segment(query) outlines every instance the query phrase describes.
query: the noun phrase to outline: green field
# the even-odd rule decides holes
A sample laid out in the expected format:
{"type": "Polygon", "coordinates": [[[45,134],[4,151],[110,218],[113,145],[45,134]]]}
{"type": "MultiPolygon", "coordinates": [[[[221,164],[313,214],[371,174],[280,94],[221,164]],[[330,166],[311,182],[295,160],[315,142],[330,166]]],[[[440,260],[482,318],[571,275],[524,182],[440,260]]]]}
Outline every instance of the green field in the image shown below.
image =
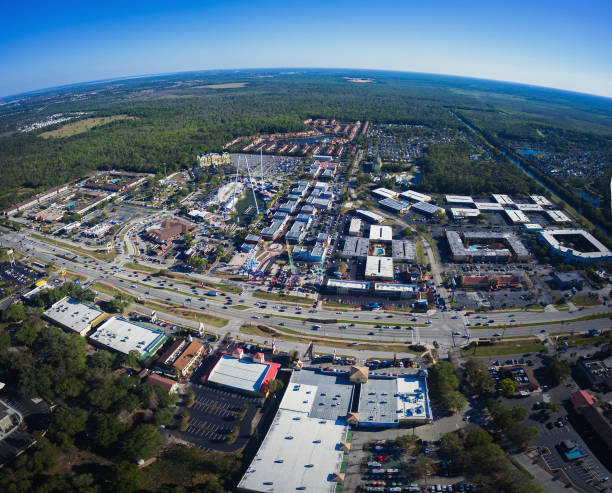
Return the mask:
{"type": "Polygon", "coordinates": [[[268,292],[257,290],[253,294],[253,296],[260,299],[276,301],[283,302],[288,302],[300,304],[305,305],[311,305],[315,300],[308,298],[299,296],[280,294],[272,292],[268,292]]]}
{"type": "Polygon", "coordinates": [[[483,346],[479,345],[475,348],[468,348],[464,349],[464,354],[467,356],[471,355],[480,356],[493,356],[511,354],[529,353],[538,352],[544,348],[543,344],[531,340],[529,341],[520,341],[509,343],[501,343],[483,346]]]}
{"type": "Polygon", "coordinates": [[[39,136],[46,139],[53,138],[63,138],[70,137],[74,135],[86,132],[93,128],[108,124],[115,121],[128,120],[134,120],[135,117],[122,114],[123,115],[118,115],[103,117],[96,117],[88,118],[67,123],[56,129],[41,133],[39,136]]]}

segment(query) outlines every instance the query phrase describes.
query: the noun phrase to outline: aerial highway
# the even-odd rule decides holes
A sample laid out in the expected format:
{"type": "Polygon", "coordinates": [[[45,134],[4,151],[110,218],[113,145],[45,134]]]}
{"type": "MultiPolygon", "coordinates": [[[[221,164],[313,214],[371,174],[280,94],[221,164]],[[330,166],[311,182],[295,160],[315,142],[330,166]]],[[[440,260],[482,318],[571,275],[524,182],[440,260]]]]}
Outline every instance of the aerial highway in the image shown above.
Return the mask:
{"type": "MultiPolygon", "coordinates": [[[[263,324],[291,334],[299,333],[308,337],[340,339],[390,345],[400,343],[432,345],[436,341],[442,349],[467,345],[475,339],[498,337],[510,338],[523,337],[528,338],[543,337],[557,333],[582,332],[592,329],[603,329],[611,327],[608,307],[601,306],[571,311],[510,311],[466,316],[465,312],[431,310],[427,313],[416,314],[386,311],[344,310],[322,309],[318,303],[300,306],[288,303],[269,301],[265,303],[253,293],[258,287],[244,283],[242,292],[213,297],[205,295],[211,288],[191,285],[185,281],[154,276],[127,268],[123,265],[130,257],[124,254],[109,262],[73,251],[68,247],[53,245],[35,238],[26,232],[9,232],[2,236],[2,246],[13,248],[24,253],[26,257],[52,263],[86,278],[85,285],[92,286],[97,282],[101,282],[124,293],[159,303],[211,314],[228,320],[222,328],[204,323],[206,330],[222,335],[228,332],[236,336],[240,336],[240,327],[244,324],[263,324]],[[590,316],[601,316],[605,318],[584,319],[590,316]],[[240,305],[240,309],[233,309],[232,305],[240,305]]],[[[174,316],[157,311],[159,316],[187,326],[199,326],[194,320],[174,316]]],[[[213,281],[203,276],[191,275],[192,282],[213,281]]],[[[138,309],[144,313],[151,312],[145,306],[138,309]]],[[[214,282],[223,283],[220,279],[214,278],[214,282]]]]}

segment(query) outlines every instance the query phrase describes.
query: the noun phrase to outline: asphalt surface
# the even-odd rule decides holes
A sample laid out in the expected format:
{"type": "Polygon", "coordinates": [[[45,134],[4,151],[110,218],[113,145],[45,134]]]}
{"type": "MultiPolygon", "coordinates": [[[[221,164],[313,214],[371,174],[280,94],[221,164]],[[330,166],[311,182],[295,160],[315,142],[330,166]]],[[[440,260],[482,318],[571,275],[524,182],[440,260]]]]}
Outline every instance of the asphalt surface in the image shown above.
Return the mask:
{"type": "MultiPolygon", "coordinates": [[[[146,276],[121,266],[131,258],[123,253],[110,263],[73,253],[70,249],[57,247],[31,237],[26,232],[14,233],[5,233],[0,240],[2,246],[9,246],[45,262],[53,262],[64,268],[87,277],[90,282],[103,281],[134,296],[142,296],[155,301],[168,302],[203,311],[228,319],[227,325],[221,328],[206,326],[207,330],[223,334],[228,332],[238,337],[241,324],[250,323],[283,326],[289,330],[313,336],[390,342],[417,343],[431,345],[435,341],[440,345],[443,353],[451,348],[465,345],[475,338],[488,338],[503,332],[504,337],[526,337],[546,333],[574,331],[579,332],[595,328],[604,329],[612,327],[609,318],[584,321],[571,321],[590,314],[609,313],[609,307],[602,306],[573,311],[511,312],[489,314],[488,320],[474,316],[465,317],[462,312],[442,311],[432,311],[428,314],[392,314],[376,311],[344,311],[338,314],[333,311],[305,306],[301,311],[290,305],[271,301],[264,307],[254,306],[262,301],[252,294],[259,287],[243,284],[243,293],[204,299],[208,288],[193,289],[179,281],[165,281],[154,277],[145,282],[146,276]],[[503,325],[507,329],[478,327],[466,328],[489,320],[492,325],[503,325]],[[230,307],[224,308],[225,299],[231,299],[234,305],[249,306],[244,310],[237,310],[230,307]],[[330,320],[330,323],[307,322],[305,318],[315,318],[319,320],[330,320]],[[516,326],[521,324],[531,324],[525,328],[516,326]],[[313,328],[314,324],[322,326],[318,329],[313,328]]],[[[189,326],[197,326],[192,320],[186,320],[166,314],[163,318],[189,326]]],[[[192,275],[193,281],[206,280],[205,276],[192,275]]],[[[223,281],[217,278],[210,278],[218,283],[223,281]]],[[[255,335],[248,337],[261,342],[255,335]]]]}

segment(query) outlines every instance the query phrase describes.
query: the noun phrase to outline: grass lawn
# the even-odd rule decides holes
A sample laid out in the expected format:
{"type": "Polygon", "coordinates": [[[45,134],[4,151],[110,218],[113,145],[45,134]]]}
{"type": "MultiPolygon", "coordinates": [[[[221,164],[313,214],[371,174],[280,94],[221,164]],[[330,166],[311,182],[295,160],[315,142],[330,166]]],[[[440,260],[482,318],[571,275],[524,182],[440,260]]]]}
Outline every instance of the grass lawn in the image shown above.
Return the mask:
{"type": "Polygon", "coordinates": [[[229,307],[236,310],[246,310],[252,307],[245,305],[233,305],[229,307]]]}
{"type": "Polygon", "coordinates": [[[600,343],[605,343],[612,342],[612,333],[608,331],[605,335],[592,337],[577,337],[561,341],[567,343],[568,347],[577,347],[590,345],[600,343]]]}
{"type": "Polygon", "coordinates": [[[126,262],[123,266],[128,269],[137,270],[153,273],[157,272],[160,270],[155,268],[141,264],[133,262],[126,262]]]}
{"type": "Polygon", "coordinates": [[[253,294],[254,297],[267,300],[277,301],[281,301],[310,305],[315,301],[309,298],[299,296],[279,294],[265,291],[256,290],[253,294]]]}
{"type": "Polygon", "coordinates": [[[358,305],[344,303],[334,302],[328,301],[324,301],[323,303],[323,307],[335,307],[349,309],[358,307],[356,306],[358,305]]]}
{"type": "Polygon", "coordinates": [[[66,278],[70,279],[74,281],[78,279],[81,282],[83,282],[87,280],[87,276],[86,276],[76,273],[70,271],[66,271],[66,278]]]}
{"type": "Polygon", "coordinates": [[[609,318],[612,318],[609,313],[600,313],[598,314],[593,314],[580,317],[572,319],[568,319],[556,321],[549,321],[533,323],[521,324],[503,324],[505,325],[494,324],[486,326],[469,326],[469,330],[490,329],[494,329],[506,327],[528,327],[544,325],[549,325],[566,323],[570,323],[578,321],[584,321],[609,318]]]}
{"type": "Polygon", "coordinates": [[[572,302],[577,306],[591,306],[600,305],[601,301],[598,295],[595,294],[591,295],[577,295],[573,296],[570,300],[572,302]]]}
{"type": "Polygon", "coordinates": [[[70,137],[77,134],[85,132],[97,126],[105,125],[114,121],[125,120],[134,120],[135,117],[123,114],[121,115],[117,115],[102,117],[93,117],[67,123],[56,129],[41,133],[39,136],[46,139],[51,138],[61,138],[70,137]]]}
{"type": "Polygon", "coordinates": [[[421,241],[417,240],[416,243],[416,247],[417,261],[420,265],[424,265],[427,263],[426,260],[424,249],[422,244],[421,241]]]}
{"type": "Polygon", "coordinates": [[[541,343],[530,340],[528,341],[520,341],[508,343],[500,343],[492,345],[483,346],[479,345],[475,348],[468,348],[464,349],[464,355],[487,356],[492,356],[510,354],[529,353],[538,352],[543,349],[544,345],[541,343]]]}

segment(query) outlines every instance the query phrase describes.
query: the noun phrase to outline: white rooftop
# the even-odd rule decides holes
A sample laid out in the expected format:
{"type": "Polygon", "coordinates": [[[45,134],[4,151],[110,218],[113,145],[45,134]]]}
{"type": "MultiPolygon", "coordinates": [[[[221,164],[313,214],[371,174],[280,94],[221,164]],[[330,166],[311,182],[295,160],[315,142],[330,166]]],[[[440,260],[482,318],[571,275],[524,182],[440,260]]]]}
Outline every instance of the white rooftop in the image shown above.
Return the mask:
{"type": "Polygon", "coordinates": [[[563,211],[555,210],[549,210],[545,211],[547,212],[549,216],[553,221],[558,223],[567,222],[571,222],[571,220],[563,211]]]}
{"type": "Polygon", "coordinates": [[[493,194],[493,196],[494,200],[500,204],[505,205],[511,205],[515,203],[513,201],[508,195],[504,194],[493,194]]]}
{"type": "Polygon", "coordinates": [[[156,351],[163,343],[167,338],[164,333],[138,324],[133,323],[121,318],[111,317],[102,324],[90,337],[90,339],[119,352],[126,354],[133,350],[143,355],[156,351]]]}
{"type": "Polygon", "coordinates": [[[370,211],[363,209],[357,209],[355,212],[368,220],[379,223],[383,221],[384,217],[380,215],[370,211]]]}
{"type": "Polygon", "coordinates": [[[336,482],[331,481],[332,474],[340,471],[344,452],[338,447],[346,436],[347,427],[330,420],[310,418],[304,413],[283,409],[279,409],[271,426],[258,451],[237,487],[251,491],[271,493],[284,493],[304,488],[306,492],[331,493],[335,491],[336,482]]]}
{"type": "Polygon", "coordinates": [[[383,188],[378,188],[373,190],[372,189],[372,193],[379,196],[387,198],[393,198],[397,197],[398,193],[394,191],[389,189],[383,188]]]}
{"type": "Polygon", "coordinates": [[[475,217],[479,215],[480,214],[480,210],[476,209],[466,208],[451,208],[450,211],[453,217],[458,218],[471,217],[475,217]]]}
{"type": "Polygon", "coordinates": [[[503,210],[503,206],[499,203],[495,202],[475,202],[475,204],[478,210],[498,211],[502,211],[503,210]]]}
{"type": "Polygon", "coordinates": [[[327,282],[328,287],[342,288],[355,289],[359,289],[368,290],[370,283],[365,281],[357,281],[337,279],[330,278],[327,282]]]}
{"type": "Polygon", "coordinates": [[[445,195],[445,196],[447,203],[472,203],[474,202],[473,198],[469,196],[451,195],[445,195]]]}
{"type": "Polygon", "coordinates": [[[82,334],[91,328],[91,324],[99,317],[104,314],[104,312],[88,305],[79,302],[69,297],[65,297],[54,304],[43,314],[55,323],[61,326],[82,334]]]}
{"type": "Polygon", "coordinates": [[[300,412],[308,414],[310,413],[316,397],[318,389],[317,385],[312,385],[290,382],[281,402],[280,407],[282,409],[300,412]]]}
{"type": "Polygon", "coordinates": [[[590,233],[584,230],[574,229],[558,229],[554,230],[546,230],[540,231],[540,236],[553,248],[564,253],[570,253],[578,257],[586,259],[592,259],[607,258],[612,256],[612,252],[590,233]],[[596,251],[586,252],[579,251],[564,245],[563,236],[573,235],[582,236],[585,240],[589,242],[596,251]]]}
{"type": "Polygon", "coordinates": [[[524,212],[519,210],[505,209],[505,212],[509,218],[513,223],[527,223],[531,222],[529,218],[526,216],[524,212]]]}
{"type": "Polygon", "coordinates": [[[545,196],[539,195],[531,195],[532,200],[537,204],[543,206],[551,206],[552,204],[545,196]]]}
{"type": "Polygon", "coordinates": [[[410,190],[407,190],[399,194],[401,197],[413,200],[418,202],[422,201],[423,202],[427,202],[431,201],[431,196],[414,191],[410,190]]]}
{"type": "Polygon", "coordinates": [[[370,228],[370,234],[369,236],[370,240],[379,241],[392,241],[392,227],[388,226],[372,225],[370,228]]]}
{"type": "Polygon", "coordinates": [[[544,210],[540,204],[535,204],[517,203],[516,205],[517,209],[523,211],[540,212],[544,210]]]}
{"type": "Polygon", "coordinates": [[[209,375],[207,380],[217,384],[250,392],[258,392],[267,373],[270,365],[254,362],[250,359],[239,359],[223,354],[209,375]]]}
{"type": "Polygon", "coordinates": [[[362,222],[360,219],[356,218],[352,218],[350,222],[349,229],[349,234],[355,234],[359,233],[361,228],[362,222]]]}
{"type": "Polygon", "coordinates": [[[372,256],[367,256],[366,264],[365,269],[365,277],[375,277],[389,279],[393,279],[393,261],[392,257],[372,256]]]}

